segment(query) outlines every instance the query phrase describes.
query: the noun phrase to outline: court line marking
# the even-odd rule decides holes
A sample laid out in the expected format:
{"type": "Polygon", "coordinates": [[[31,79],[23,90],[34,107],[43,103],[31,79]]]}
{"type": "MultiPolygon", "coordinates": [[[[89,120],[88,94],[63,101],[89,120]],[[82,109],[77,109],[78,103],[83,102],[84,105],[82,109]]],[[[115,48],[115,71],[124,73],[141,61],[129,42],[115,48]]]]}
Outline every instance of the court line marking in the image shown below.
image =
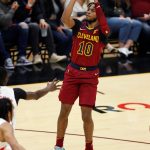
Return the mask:
{"type": "Polygon", "coordinates": [[[105,93],[97,90],[97,93],[100,94],[105,95],[105,93]]]}
{"type": "MultiPolygon", "coordinates": [[[[150,142],[138,141],[134,140],[130,140],[117,138],[105,137],[97,136],[93,136],[93,138],[102,139],[112,140],[117,141],[128,142],[133,143],[146,144],[150,144],[150,142]]],[[[48,131],[35,130],[25,129],[16,129],[14,130],[20,131],[35,132],[49,133],[56,134],[56,132],[48,131]]],[[[83,137],[85,136],[81,134],[67,133],[65,134],[67,135],[78,136],[83,137]]]]}

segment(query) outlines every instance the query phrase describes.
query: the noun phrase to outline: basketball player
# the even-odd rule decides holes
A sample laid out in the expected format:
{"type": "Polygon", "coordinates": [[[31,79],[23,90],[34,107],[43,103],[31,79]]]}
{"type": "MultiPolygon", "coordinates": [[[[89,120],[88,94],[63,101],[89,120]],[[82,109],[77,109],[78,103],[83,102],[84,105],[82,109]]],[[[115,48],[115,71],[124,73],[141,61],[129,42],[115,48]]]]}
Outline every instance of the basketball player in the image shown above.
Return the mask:
{"type": "Polygon", "coordinates": [[[14,135],[14,131],[12,125],[9,123],[12,121],[13,111],[13,106],[11,102],[8,98],[0,98],[0,150],[25,150],[17,141],[14,135]]]}
{"type": "Polygon", "coordinates": [[[47,93],[55,90],[58,89],[59,85],[57,85],[58,81],[54,80],[54,81],[50,83],[51,82],[48,82],[46,87],[42,89],[32,92],[33,91],[27,91],[29,92],[22,90],[24,89],[18,88],[11,88],[6,86],[8,79],[7,72],[5,68],[1,67],[0,68],[0,98],[8,98],[10,99],[12,103],[14,108],[13,111],[14,114],[12,124],[13,122],[13,127],[15,127],[15,110],[18,103],[20,99],[29,100],[37,100],[47,94],[47,93]]]}
{"type": "Polygon", "coordinates": [[[102,49],[103,49],[106,44],[106,40],[109,33],[109,28],[107,24],[106,19],[103,12],[98,0],[94,0],[94,2],[88,4],[88,9],[86,15],[86,21],[81,22],[78,20],[72,18],[71,15],[76,0],[70,0],[69,4],[64,11],[61,19],[64,24],[73,30],[73,42],[71,54],[71,62],[68,66],[65,73],[63,84],[60,91],[59,95],[59,99],[61,102],[61,108],[57,124],[57,137],[56,141],[55,150],[64,150],[63,143],[64,137],[68,122],[68,117],[74,103],[79,96],[79,104],[81,107],[81,113],[82,118],[85,137],[85,150],[93,150],[93,134],[94,124],[92,118],[92,110],[95,104],[97,87],[99,74],[98,64],[100,59],[102,49]]]}

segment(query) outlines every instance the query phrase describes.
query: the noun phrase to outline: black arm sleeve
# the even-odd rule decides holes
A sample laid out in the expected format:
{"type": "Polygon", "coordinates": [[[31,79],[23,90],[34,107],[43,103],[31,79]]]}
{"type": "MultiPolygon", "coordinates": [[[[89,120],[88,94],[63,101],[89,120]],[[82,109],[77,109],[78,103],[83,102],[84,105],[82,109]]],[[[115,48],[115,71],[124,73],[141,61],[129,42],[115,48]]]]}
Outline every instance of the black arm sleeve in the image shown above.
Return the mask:
{"type": "Polygon", "coordinates": [[[105,45],[108,44],[108,36],[104,35],[101,31],[99,36],[101,40],[105,45]]]}
{"type": "Polygon", "coordinates": [[[21,99],[26,99],[27,98],[27,94],[26,93],[23,89],[19,88],[14,88],[14,90],[13,88],[15,97],[17,105],[19,101],[21,99]]]}
{"type": "Polygon", "coordinates": [[[82,23],[80,23],[82,22],[76,19],[74,19],[75,23],[76,24],[72,27],[73,35],[75,35],[81,26],[82,23]]]}

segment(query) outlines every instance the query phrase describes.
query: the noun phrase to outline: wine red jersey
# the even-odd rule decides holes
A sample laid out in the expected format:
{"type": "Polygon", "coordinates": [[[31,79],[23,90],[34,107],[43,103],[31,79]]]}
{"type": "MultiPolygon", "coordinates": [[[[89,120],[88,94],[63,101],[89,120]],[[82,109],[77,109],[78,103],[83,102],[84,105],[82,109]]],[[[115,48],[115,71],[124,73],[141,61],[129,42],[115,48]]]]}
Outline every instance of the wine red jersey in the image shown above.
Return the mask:
{"type": "Polygon", "coordinates": [[[144,14],[149,14],[150,12],[150,0],[130,0],[131,2],[131,8],[132,16],[135,17],[144,17],[144,14]]]}
{"type": "Polygon", "coordinates": [[[75,22],[75,26],[72,28],[73,32],[73,40],[71,54],[71,60],[72,62],[81,66],[97,66],[99,62],[101,55],[101,53],[105,45],[106,41],[106,36],[103,34],[102,33],[100,26],[98,26],[94,28],[88,28],[87,23],[86,21],[82,22],[78,21],[79,20],[74,20],[75,22]]]}

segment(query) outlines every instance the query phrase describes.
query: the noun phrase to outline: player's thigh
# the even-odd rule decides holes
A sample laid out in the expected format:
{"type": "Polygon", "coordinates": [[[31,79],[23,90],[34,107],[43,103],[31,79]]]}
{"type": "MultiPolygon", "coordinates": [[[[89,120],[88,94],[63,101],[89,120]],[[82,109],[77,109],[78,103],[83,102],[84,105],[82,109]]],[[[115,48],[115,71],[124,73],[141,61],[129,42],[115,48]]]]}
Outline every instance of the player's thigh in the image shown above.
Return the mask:
{"type": "Polygon", "coordinates": [[[79,94],[79,89],[78,85],[74,82],[66,81],[64,81],[59,94],[59,99],[62,103],[67,104],[74,104],[74,103],[77,98],[79,94]]]}
{"type": "Polygon", "coordinates": [[[93,79],[92,81],[94,82],[90,83],[85,83],[80,85],[79,96],[79,104],[82,105],[86,105],[93,106],[95,105],[97,90],[97,86],[98,82],[97,79],[93,79]]]}

